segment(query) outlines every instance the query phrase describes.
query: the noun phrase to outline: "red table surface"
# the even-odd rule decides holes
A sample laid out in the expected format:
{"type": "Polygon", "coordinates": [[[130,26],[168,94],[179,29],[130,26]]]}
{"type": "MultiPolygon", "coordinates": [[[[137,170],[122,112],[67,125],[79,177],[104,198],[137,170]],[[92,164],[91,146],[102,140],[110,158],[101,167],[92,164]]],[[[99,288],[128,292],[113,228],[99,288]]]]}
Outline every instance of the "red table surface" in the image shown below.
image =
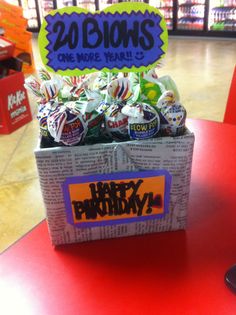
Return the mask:
{"type": "Polygon", "coordinates": [[[60,246],[55,249],[50,242],[45,221],[39,225],[4,253],[0,258],[0,314],[48,315],[107,314],[208,314],[236,314],[236,296],[224,284],[224,275],[227,269],[236,262],[236,169],[235,165],[236,149],[236,126],[208,121],[188,120],[188,126],[195,134],[196,138],[194,151],[187,231],[168,232],[139,236],[60,246]]]}

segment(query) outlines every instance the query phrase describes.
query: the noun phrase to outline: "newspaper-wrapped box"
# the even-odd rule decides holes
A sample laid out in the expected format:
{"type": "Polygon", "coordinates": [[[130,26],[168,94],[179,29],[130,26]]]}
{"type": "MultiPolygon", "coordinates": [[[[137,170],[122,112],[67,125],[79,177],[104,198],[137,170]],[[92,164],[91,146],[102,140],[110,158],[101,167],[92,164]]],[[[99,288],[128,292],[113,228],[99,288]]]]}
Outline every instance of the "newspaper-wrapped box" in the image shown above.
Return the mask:
{"type": "Polygon", "coordinates": [[[40,183],[46,210],[46,215],[52,244],[57,245],[61,244],[119,237],[174,230],[185,229],[186,225],[188,200],[190,187],[191,171],[192,160],[194,141],[194,134],[187,129],[184,135],[175,137],[163,137],[151,139],[143,141],[133,141],[104,144],[99,144],[70,147],[62,147],[42,148],[38,147],[35,151],[35,155],[38,169],[40,183]],[[101,176],[101,174],[117,174],[121,172],[131,173],[137,171],[148,171],[149,174],[157,170],[165,170],[171,175],[171,182],[169,194],[168,209],[162,216],[138,217],[138,219],[124,220],[106,221],[99,225],[73,224],[68,219],[68,211],[63,186],[66,180],[90,175],[101,176]]]}

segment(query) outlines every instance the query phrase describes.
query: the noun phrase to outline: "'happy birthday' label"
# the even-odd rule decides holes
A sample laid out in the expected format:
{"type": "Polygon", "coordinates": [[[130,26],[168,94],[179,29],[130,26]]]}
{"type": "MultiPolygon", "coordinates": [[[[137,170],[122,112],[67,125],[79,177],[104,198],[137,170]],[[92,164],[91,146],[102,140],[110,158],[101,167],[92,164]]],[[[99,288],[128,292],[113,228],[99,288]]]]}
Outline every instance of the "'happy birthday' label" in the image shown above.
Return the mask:
{"type": "Polygon", "coordinates": [[[132,172],[126,172],[110,174],[87,176],[67,178],[63,185],[63,190],[67,215],[67,219],[70,224],[80,227],[99,226],[109,224],[127,223],[137,221],[141,221],[149,219],[155,219],[163,217],[168,211],[170,193],[171,175],[165,170],[160,170],[156,171],[132,172]]]}

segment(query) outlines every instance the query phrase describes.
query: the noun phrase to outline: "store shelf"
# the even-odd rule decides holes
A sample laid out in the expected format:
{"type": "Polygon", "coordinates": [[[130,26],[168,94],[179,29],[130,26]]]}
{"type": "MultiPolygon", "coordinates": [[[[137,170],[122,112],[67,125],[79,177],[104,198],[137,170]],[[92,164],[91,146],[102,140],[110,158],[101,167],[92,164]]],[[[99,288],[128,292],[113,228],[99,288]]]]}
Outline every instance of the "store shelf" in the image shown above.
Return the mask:
{"type": "Polygon", "coordinates": [[[56,8],[55,1],[51,0],[42,0],[38,2],[39,8],[40,16],[41,24],[42,22],[44,17],[51,11],[56,8]]]}
{"type": "Polygon", "coordinates": [[[23,15],[28,21],[28,30],[31,31],[38,31],[40,27],[40,13],[39,13],[37,0],[19,0],[19,2],[23,9],[23,15]]]}
{"type": "Polygon", "coordinates": [[[210,1],[209,10],[209,14],[208,27],[209,31],[236,31],[236,0],[226,1],[214,0],[216,1],[210,1]]]}
{"type": "Polygon", "coordinates": [[[173,12],[174,10],[173,5],[173,1],[171,0],[163,0],[159,1],[153,0],[149,0],[149,4],[159,9],[160,11],[163,15],[165,19],[167,26],[168,30],[172,30],[173,28],[173,12]]]}
{"type": "Polygon", "coordinates": [[[76,3],[77,6],[88,10],[95,11],[96,9],[96,2],[93,0],[89,1],[83,0],[77,0],[76,3]]]}
{"type": "Polygon", "coordinates": [[[206,5],[205,1],[201,0],[197,1],[198,0],[194,0],[192,1],[179,1],[177,9],[177,29],[180,30],[204,30],[204,25],[205,5],[206,5]]]}
{"type": "Polygon", "coordinates": [[[57,0],[57,2],[56,6],[58,9],[66,7],[73,6],[73,0],[57,0]]]}
{"type": "MultiPolygon", "coordinates": [[[[236,0],[174,0],[134,0],[136,1],[145,2],[159,9],[165,18],[169,34],[171,35],[206,36],[229,37],[236,38],[236,0]]],[[[28,20],[28,29],[34,32],[38,32],[44,16],[49,13],[52,9],[60,8],[73,5],[93,11],[98,10],[102,10],[111,5],[120,2],[124,2],[127,0],[27,0],[6,0],[11,3],[18,3],[24,8],[24,15],[28,20]]],[[[132,2],[132,0],[128,0],[127,1],[132,2]]]]}

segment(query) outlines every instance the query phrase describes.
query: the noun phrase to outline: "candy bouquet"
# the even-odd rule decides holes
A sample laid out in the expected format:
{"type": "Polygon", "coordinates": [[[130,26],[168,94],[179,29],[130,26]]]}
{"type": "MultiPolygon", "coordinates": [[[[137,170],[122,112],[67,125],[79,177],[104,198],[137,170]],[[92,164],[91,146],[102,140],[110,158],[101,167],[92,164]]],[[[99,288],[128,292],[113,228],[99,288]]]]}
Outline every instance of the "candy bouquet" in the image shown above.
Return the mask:
{"type": "Polygon", "coordinates": [[[86,144],[103,143],[115,141],[140,140],[163,136],[175,136],[184,135],[185,129],[186,111],[179,101],[179,94],[175,83],[170,76],[157,77],[155,68],[144,73],[112,73],[99,72],[94,74],[79,76],[67,76],[51,75],[44,69],[39,69],[37,78],[33,76],[28,77],[25,82],[25,86],[34,96],[38,105],[38,117],[41,139],[41,147],[68,146],[73,146],[86,144]]]}

